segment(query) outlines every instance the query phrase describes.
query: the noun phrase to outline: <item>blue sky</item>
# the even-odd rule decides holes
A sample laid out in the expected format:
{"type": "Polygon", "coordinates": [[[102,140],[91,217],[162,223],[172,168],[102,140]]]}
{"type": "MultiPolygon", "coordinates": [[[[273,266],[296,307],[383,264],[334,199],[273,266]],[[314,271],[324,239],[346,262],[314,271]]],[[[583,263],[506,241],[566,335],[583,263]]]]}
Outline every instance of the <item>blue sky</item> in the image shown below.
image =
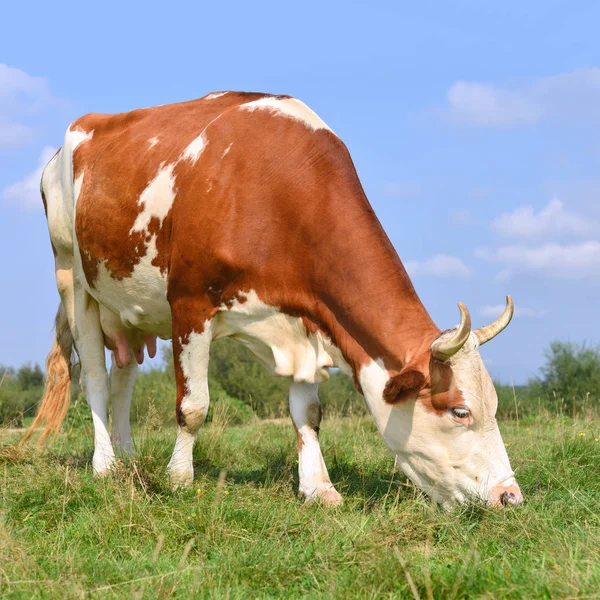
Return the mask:
{"type": "Polygon", "coordinates": [[[0,298],[0,364],[18,365],[28,360],[42,362],[50,346],[57,300],[51,251],[37,190],[39,165],[58,146],[70,121],[87,112],[115,112],[198,97],[212,91],[230,89],[292,94],[309,104],[348,145],[368,196],[413,279],[420,296],[440,327],[451,327],[458,321],[457,301],[467,303],[476,327],[493,319],[507,292],[513,295],[518,314],[507,330],[481,351],[492,375],[502,381],[520,383],[537,373],[550,339],[600,343],[597,311],[600,304],[600,54],[597,33],[600,4],[580,1],[480,2],[284,2],[107,2],[13,3],[3,7],[0,28],[0,249],[5,259],[0,298]]]}

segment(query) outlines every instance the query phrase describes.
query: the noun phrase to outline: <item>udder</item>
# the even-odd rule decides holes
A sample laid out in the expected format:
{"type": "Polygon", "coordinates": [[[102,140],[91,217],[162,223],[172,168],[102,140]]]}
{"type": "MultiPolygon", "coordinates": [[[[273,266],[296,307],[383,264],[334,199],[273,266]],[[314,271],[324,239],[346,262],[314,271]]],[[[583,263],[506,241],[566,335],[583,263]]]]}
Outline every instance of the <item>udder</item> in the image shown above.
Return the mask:
{"type": "Polygon", "coordinates": [[[153,334],[145,334],[136,330],[127,330],[129,331],[114,332],[110,335],[104,334],[104,338],[105,346],[114,353],[116,364],[120,369],[129,364],[132,352],[137,363],[142,364],[144,360],[144,348],[146,348],[150,358],[154,358],[156,354],[157,344],[157,336],[153,334]]]}
{"type": "Polygon", "coordinates": [[[157,335],[153,333],[147,332],[130,326],[122,321],[120,317],[105,307],[100,304],[100,321],[103,333],[105,346],[114,353],[116,363],[119,368],[122,368],[130,363],[132,353],[138,364],[142,364],[144,359],[144,349],[146,349],[149,357],[152,358],[156,355],[157,343],[157,335]]]}

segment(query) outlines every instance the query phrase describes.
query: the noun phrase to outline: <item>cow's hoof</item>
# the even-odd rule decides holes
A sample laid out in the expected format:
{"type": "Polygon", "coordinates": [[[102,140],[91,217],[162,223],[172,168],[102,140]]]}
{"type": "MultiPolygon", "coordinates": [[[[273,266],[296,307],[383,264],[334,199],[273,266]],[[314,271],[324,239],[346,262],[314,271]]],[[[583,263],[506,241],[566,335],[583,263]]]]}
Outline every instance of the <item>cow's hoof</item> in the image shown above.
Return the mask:
{"type": "Polygon", "coordinates": [[[332,484],[327,484],[317,487],[311,494],[303,494],[305,497],[305,504],[311,504],[318,502],[324,506],[332,507],[341,505],[343,501],[342,496],[337,491],[332,484]]]}
{"type": "Polygon", "coordinates": [[[94,473],[94,477],[100,478],[104,478],[108,477],[111,473],[111,469],[98,469],[94,468],[93,475],[94,473]]]}
{"type": "Polygon", "coordinates": [[[106,477],[111,474],[116,462],[114,456],[97,456],[95,454],[92,461],[93,473],[95,477],[106,477]]]}
{"type": "Polygon", "coordinates": [[[168,474],[170,487],[174,489],[186,488],[191,486],[193,481],[193,469],[191,470],[187,470],[179,471],[169,470],[168,474]]]}

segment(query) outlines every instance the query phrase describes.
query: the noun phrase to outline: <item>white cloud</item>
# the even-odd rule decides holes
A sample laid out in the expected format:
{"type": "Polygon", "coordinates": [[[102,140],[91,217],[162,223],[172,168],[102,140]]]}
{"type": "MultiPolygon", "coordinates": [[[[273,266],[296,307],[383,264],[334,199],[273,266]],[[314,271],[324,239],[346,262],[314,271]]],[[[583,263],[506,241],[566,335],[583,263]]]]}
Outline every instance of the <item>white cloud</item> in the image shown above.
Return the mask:
{"type": "MultiPolygon", "coordinates": [[[[553,180],[546,181],[543,185],[544,189],[549,195],[561,198],[568,198],[570,204],[585,208],[586,213],[591,216],[593,215],[596,219],[600,219],[600,178],[589,178],[589,179],[553,180]]],[[[600,147],[595,161],[600,161],[600,147]]]]}
{"type": "Polygon", "coordinates": [[[596,232],[600,232],[600,225],[589,218],[567,211],[560,199],[554,198],[543,208],[537,212],[530,206],[519,207],[509,213],[502,214],[492,222],[493,228],[502,235],[509,237],[536,238],[545,238],[569,235],[580,237],[587,236],[596,232]]]}
{"type": "Polygon", "coordinates": [[[403,182],[391,182],[384,184],[383,192],[385,196],[398,198],[405,197],[410,197],[418,195],[420,191],[420,187],[418,183],[413,181],[405,181],[403,182]]]}
{"type": "Polygon", "coordinates": [[[452,121],[462,124],[477,126],[488,126],[503,127],[536,123],[543,114],[542,109],[531,100],[524,95],[487,85],[472,82],[458,81],[447,92],[448,116],[452,121]]]}
{"type": "MultiPolygon", "coordinates": [[[[548,311],[542,310],[535,310],[530,308],[515,306],[514,316],[520,318],[539,318],[546,315],[548,311]]],[[[505,309],[504,303],[499,305],[489,305],[483,307],[478,311],[480,315],[489,319],[497,319],[502,314],[505,309]]]]}
{"type": "Polygon", "coordinates": [[[36,136],[41,128],[40,119],[50,111],[66,106],[65,102],[58,99],[51,93],[46,79],[32,76],[19,69],[10,67],[5,64],[0,64],[0,148],[12,148],[30,143],[36,136]]]}
{"type": "Polygon", "coordinates": [[[445,278],[465,278],[470,275],[470,271],[466,265],[457,257],[445,255],[437,255],[426,261],[406,261],[404,265],[410,276],[419,276],[445,278]]]}
{"type": "Polygon", "coordinates": [[[459,81],[453,84],[447,93],[446,117],[455,123],[486,127],[511,127],[534,124],[546,118],[557,118],[595,120],[600,119],[600,67],[578,69],[568,73],[534,79],[524,85],[516,86],[497,86],[475,82],[459,81]]]}
{"type": "Polygon", "coordinates": [[[581,243],[571,244],[550,243],[537,247],[528,247],[520,245],[502,246],[491,252],[484,248],[476,250],[476,256],[490,262],[502,265],[503,269],[496,277],[496,281],[502,281],[519,272],[527,272],[540,274],[550,278],[573,279],[596,278],[600,277],[600,242],[594,241],[586,241],[581,243]]]}
{"type": "Polygon", "coordinates": [[[41,208],[43,206],[40,194],[40,181],[43,169],[51,158],[56,153],[57,149],[46,145],[41,152],[36,169],[17,182],[4,188],[2,195],[4,201],[10,203],[17,204],[22,208],[26,210],[31,210],[41,208]]]}

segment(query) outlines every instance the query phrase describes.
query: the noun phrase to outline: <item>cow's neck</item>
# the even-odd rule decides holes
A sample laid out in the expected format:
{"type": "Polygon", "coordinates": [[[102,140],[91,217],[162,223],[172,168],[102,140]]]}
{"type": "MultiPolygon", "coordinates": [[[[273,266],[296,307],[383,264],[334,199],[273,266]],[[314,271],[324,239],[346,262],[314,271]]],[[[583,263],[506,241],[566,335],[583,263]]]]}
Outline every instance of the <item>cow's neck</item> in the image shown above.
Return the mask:
{"type": "Polygon", "coordinates": [[[345,275],[345,285],[336,277],[335,294],[322,299],[335,320],[331,330],[347,358],[355,369],[365,362],[366,357],[374,360],[381,359],[388,370],[398,371],[416,356],[428,348],[440,332],[431,319],[412,287],[399,261],[384,261],[380,257],[378,267],[385,266],[386,276],[380,277],[368,271],[376,266],[356,263],[345,275]]]}
{"type": "Polygon", "coordinates": [[[339,346],[358,376],[357,369],[370,360],[381,359],[388,371],[399,370],[416,355],[425,351],[440,333],[418,296],[396,252],[363,194],[350,203],[340,198],[339,218],[335,222],[334,231],[324,231],[322,257],[317,271],[314,275],[319,301],[335,343],[339,346]]]}

